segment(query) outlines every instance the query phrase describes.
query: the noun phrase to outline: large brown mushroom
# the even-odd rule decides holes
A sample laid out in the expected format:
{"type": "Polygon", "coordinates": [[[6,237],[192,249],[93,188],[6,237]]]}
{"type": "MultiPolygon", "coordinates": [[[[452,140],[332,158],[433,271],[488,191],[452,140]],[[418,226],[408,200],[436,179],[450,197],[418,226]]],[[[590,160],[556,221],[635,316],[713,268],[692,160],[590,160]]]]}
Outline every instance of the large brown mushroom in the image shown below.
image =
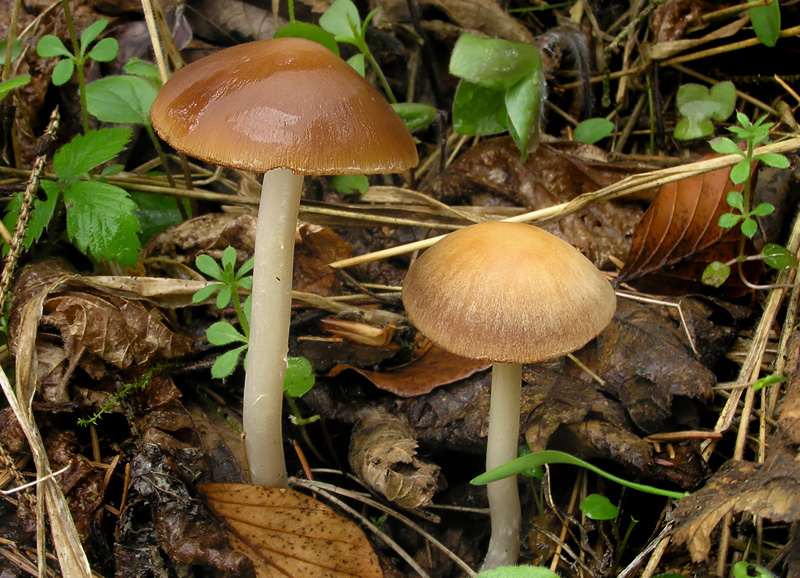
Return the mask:
{"type": "Polygon", "coordinates": [[[287,483],[281,431],[283,384],[288,344],[294,238],[304,175],[396,173],[418,164],[417,150],[407,129],[377,90],[330,50],[306,39],[282,38],[244,44],[225,49],[182,68],[163,86],[151,109],[151,120],[157,133],[174,148],[196,158],[218,165],[265,173],[257,223],[250,337],[243,410],[246,449],[253,483],[284,487],[287,483]]]}
{"type": "MultiPolygon", "coordinates": [[[[450,234],[423,253],[410,268],[403,285],[402,298],[410,320],[418,330],[443,348],[465,357],[493,361],[486,468],[490,470],[517,457],[519,434],[521,375],[522,364],[554,359],[580,348],[601,332],[612,319],[616,306],[615,293],[604,275],[574,247],[539,228],[517,223],[491,222],[470,226],[450,234]]],[[[512,477],[488,485],[492,533],[482,570],[517,564],[521,515],[516,479],[512,477]]]]}

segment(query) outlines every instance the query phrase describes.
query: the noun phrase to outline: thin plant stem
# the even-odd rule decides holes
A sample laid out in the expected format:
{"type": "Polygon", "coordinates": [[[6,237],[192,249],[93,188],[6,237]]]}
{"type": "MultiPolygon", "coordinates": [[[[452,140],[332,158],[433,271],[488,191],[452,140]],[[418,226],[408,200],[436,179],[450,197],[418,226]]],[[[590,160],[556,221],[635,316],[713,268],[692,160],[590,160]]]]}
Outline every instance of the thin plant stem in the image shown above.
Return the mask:
{"type": "Polygon", "coordinates": [[[84,62],[81,54],[79,42],[69,5],[69,0],[62,0],[62,5],[64,10],[65,18],[67,24],[76,62],[76,68],[78,83],[78,88],[82,120],[82,124],[84,133],[89,132],[89,125],[88,110],[86,98],[84,62]]]}

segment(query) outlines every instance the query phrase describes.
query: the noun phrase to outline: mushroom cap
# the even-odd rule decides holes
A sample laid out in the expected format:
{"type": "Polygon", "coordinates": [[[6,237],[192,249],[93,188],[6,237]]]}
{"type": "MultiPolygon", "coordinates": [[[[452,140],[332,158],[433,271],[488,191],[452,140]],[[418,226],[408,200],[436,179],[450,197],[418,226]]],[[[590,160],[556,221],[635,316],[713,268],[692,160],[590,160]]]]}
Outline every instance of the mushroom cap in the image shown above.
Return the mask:
{"type": "Polygon", "coordinates": [[[300,38],[280,38],[242,44],[222,50],[182,68],[163,86],[151,108],[151,121],[156,132],[175,149],[206,162],[261,173],[280,166],[299,174],[351,174],[399,172],[417,164],[418,156],[412,137],[400,118],[375,88],[333,52],[317,43],[300,38]]]}
{"type": "Polygon", "coordinates": [[[465,357],[510,363],[531,363],[556,358],[580,348],[601,332],[612,319],[616,306],[615,292],[603,274],[575,248],[561,239],[534,226],[503,222],[489,222],[470,226],[450,234],[425,251],[410,268],[403,284],[402,299],[411,322],[427,337],[445,349],[465,357]]]}

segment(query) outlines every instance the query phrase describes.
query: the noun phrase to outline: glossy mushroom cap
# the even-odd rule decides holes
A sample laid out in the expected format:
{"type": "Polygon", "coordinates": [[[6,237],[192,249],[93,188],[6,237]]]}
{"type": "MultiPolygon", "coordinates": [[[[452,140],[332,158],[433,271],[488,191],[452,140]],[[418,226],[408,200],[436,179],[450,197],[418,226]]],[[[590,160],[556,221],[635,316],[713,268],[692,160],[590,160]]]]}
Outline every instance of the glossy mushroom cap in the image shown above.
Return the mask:
{"type": "Polygon", "coordinates": [[[182,68],[163,86],[151,108],[151,120],[156,132],[173,147],[195,158],[219,165],[257,172],[283,167],[299,174],[347,174],[400,172],[418,163],[415,143],[402,121],[376,89],[330,50],[312,41],[294,38],[281,38],[243,44],[222,50],[182,68]]]}
{"type": "Polygon", "coordinates": [[[409,270],[403,286],[402,299],[410,319],[416,328],[438,345],[461,356],[507,363],[531,363],[556,358],[580,348],[602,331],[612,318],[616,307],[615,291],[601,272],[575,248],[551,234],[530,225],[500,222],[491,222],[470,226],[450,234],[423,253],[409,270]]]}

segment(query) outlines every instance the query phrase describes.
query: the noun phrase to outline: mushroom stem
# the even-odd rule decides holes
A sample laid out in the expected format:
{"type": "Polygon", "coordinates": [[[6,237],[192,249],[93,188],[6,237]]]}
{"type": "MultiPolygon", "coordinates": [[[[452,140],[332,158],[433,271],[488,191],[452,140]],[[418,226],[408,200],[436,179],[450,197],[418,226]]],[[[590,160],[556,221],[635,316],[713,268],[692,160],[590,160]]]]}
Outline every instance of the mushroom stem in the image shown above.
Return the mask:
{"type": "MultiPolygon", "coordinates": [[[[522,364],[494,362],[492,369],[492,377],[486,467],[487,471],[503,464],[517,457],[519,437],[519,424],[522,364]]],[[[520,547],[521,510],[516,475],[508,478],[491,483],[487,486],[491,523],[491,536],[487,554],[480,571],[493,569],[502,566],[516,566],[520,547]]]]}
{"type": "Polygon", "coordinates": [[[257,226],[255,247],[248,361],[243,398],[243,424],[245,435],[245,446],[252,483],[277,487],[287,487],[287,478],[282,439],[282,409],[284,376],[287,362],[293,266],[293,254],[303,177],[278,167],[264,174],[257,226]]]}

